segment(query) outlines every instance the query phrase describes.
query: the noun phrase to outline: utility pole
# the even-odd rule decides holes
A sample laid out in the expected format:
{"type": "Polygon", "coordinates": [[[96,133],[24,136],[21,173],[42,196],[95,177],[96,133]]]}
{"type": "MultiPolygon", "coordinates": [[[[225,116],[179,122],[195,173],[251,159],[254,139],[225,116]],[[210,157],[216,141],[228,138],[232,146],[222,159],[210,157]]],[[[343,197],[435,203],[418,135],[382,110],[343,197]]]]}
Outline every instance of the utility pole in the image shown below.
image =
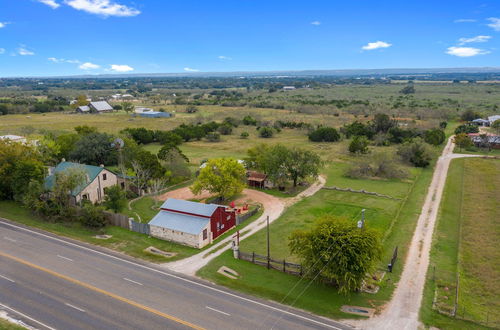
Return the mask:
{"type": "Polygon", "coordinates": [[[267,216],[267,268],[270,269],[270,243],[269,226],[269,216],[267,216]]]}

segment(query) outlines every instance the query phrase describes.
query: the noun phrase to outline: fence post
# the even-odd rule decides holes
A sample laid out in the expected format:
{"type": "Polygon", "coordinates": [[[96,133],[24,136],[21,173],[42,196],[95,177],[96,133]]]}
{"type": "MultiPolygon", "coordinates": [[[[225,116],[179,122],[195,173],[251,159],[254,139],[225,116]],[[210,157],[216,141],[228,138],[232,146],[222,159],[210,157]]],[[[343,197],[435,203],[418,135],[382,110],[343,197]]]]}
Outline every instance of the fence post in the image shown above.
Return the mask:
{"type": "Polygon", "coordinates": [[[252,252],[252,263],[255,263],[255,252],[252,252]]]}
{"type": "Polygon", "coordinates": [[[284,258],[283,263],[283,272],[286,273],[286,262],[284,258]]]}
{"type": "Polygon", "coordinates": [[[300,273],[299,273],[301,277],[303,274],[302,265],[300,265],[300,273]]]}

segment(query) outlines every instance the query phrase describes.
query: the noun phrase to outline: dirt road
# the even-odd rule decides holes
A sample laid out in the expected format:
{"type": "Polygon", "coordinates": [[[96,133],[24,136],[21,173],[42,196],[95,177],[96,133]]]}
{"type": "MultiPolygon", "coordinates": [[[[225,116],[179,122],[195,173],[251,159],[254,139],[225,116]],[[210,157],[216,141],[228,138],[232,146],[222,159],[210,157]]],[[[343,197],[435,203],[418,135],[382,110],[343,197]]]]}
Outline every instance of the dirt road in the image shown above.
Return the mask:
{"type": "MultiPolygon", "coordinates": [[[[246,233],[240,237],[240,241],[252,235],[266,226],[266,219],[269,215],[270,224],[282,214],[286,207],[292,205],[303,198],[313,195],[323,187],[326,181],[324,177],[319,177],[317,181],[305,190],[295,197],[291,198],[283,199],[272,196],[260,191],[248,189],[244,189],[242,201],[249,200],[263,204],[264,212],[260,217],[244,228],[246,233]]],[[[224,252],[231,248],[232,237],[227,237],[213,246],[197,254],[185,259],[170,263],[166,263],[161,266],[187,275],[194,276],[198,270],[206,265],[210,261],[224,252]],[[224,246],[214,253],[209,252],[217,249],[222,246],[224,246]]],[[[191,196],[188,188],[181,188],[181,189],[169,192],[163,195],[162,198],[199,198],[199,196],[191,196]]]]}
{"type": "Polygon", "coordinates": [[[417,329],[421,326],[419,320],[419,312],[422,300],[423,292],[428,265],[433,233],[441,199],[445,184],[450,161],[455,158],[470,157],[479,157],[475,155],[453,154],[454,146],[453,137],[451,137],[437,162],[431,183],[420,215],[417,224],[406,259],[404,269],[401,278],[390,302],[380,315],[368,320],[345,322],[362,329],[417,329]]]}

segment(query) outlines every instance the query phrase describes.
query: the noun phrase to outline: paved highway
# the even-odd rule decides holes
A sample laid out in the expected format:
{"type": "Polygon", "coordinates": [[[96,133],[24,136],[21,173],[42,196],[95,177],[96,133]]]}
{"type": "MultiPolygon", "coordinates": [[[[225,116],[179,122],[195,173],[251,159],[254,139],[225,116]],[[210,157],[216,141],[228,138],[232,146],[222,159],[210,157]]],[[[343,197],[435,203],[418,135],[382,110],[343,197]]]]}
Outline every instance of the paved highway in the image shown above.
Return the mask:
{"type": "Polygon", "coordinates": [[[247,296],[195,279],[171,273],[153,265],[144,263],[107,251],[0,220],[0,309],[19,316],[28,324],[41,329],[183,329],[191,328],[202,329],[350,329],[345,325],[281,305],[247,296]]]}

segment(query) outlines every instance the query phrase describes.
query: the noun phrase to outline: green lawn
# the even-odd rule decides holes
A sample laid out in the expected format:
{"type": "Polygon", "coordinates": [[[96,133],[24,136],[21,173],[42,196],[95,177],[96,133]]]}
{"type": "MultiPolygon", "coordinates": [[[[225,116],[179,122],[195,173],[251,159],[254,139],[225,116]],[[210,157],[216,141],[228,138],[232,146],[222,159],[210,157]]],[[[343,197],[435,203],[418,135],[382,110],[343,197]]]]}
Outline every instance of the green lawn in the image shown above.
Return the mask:
{"type": "Polygon", "coordinates": [[[498,207],[498,188],[500,184],[500,161],[484,159],[458,159],[452,161],[449,171],[432,246],[430,264],[421,312],[421,317],[424,323],[446,329],[475,329],[483,328],[480,323],[499,328],[500,293],[497,281],[500,275],[500,254],[498,248],[498,242],[500,238],[500,213],[498,207]],[[432,306],[433,299],[436,299],[435,307],[444,312],[452,313],[456,309],[456,319],[439,313],[432,306]],[[459,288],[457,301],[456,299],[457,273],[459,288]],[[470,320],[477,323],[466,322],[460,319],[470,320]]]}
{"type": "Polygon", "coordinates": [[[108,248],[139,258],[154,262],[166,262],[181,259],[195,254],[200,251],[197,249],[154,238],[119,227],[112,226],[108,226],[101,231],[97,231],[91,230],[82,226],[78,223],[56,223],[45,221],[31,214],[31,212],[23,207],[19,204],[11,201],[0,201],[0,217],[8,219],[30,226],[35,227],[60,235],[108,248]],[[164,257],[150,254],[142,250],[152,246],[165,251],[177,253],[177,255],[168,259],[164,257]],[[93,238],[97,234],[103,234],[112,235],[113,237],[107,240],[93,238]]]}
{"type": "Polygon", "coordinates": [[[157,201],[152,197],[144,197],[131,203],[131,211],[127,207],[121,212],[129,217],[133,217],[137,221],[144,223],[148,223],[158,212],[160,205],[161,207],[161,202],[157,201]]]}
{"type": "MultiPolygon", "coordinates": [[[[287,244],[288,238],[293,231],[301,229],[306,229],[312,226],[315,220],[322,215],[333,215],[347,218],[356,222],[360,219],[362,208],[366,209],[365,215],[368,225],[378,229],[382,232],[386,231],[390,224],[391,220],[397,212],[400,202],[394,200],[366,195],[346,192],[325,190],[321,190],[312,197],[304,199],[287,209],[281,217],[270,225],[271,256],[276,259],[286,259],[294,262],[298,261],[295,256],[290,254],[287,244]]],[[[260,231],[251,237],[241,242],[241,250],[247,252],[255,252],[259,254],[266,254],[266,231],[260,231]]]]}
{"type": "MultiPolygon", "coordinates": [[[[233,259],[229,251],[214,259],[204,268],[199,271],[199,275],[221,285],[276,301],[291,304],[295,301],[294,306],[319,314],[336,318],[352,318],[356,316],[340,312],[340,306],[345,304],[379,308],[389,300],[403,269],[403,262],[429,185],[432,178],[433,167],[414,171],[415,176],[412,180],[379,182],[380,180],[352,180],[341,177],[342,169],[326,169],[329,181],[359,189],[371,190],[403,197],[400,201],[354,193],[322,190],[315,195],[304,200],[293,206],[271,225],[271,255],[276,259],[288,257],[291,262],[296,259],[288,253],[287,236],[295,229],[310,226],[315,217],[328,213],[346,217],[354,221],[359,218],[362,207],[366,209],[367,225],[376,227],[384,232],[384,253],[378,268],[385,270],[395,247],[399,247],[399,256],[392,273],[387,273],[377,294],[353,293],[347,297],[338,294],[335,288],[313,283],[303,294],[299,294],[305,286],[302,282],[296,288],[295,285],[301,278],[262,267],[245,261],[233,259]],[[239,280],[231,280],[217,273],[217,269],[223,264],[243,274],[239,280]],[[292,288],[292,293],[287,299],[283,300],[292,288]]],[[[250,252],[254,250],[263,254],[265,245],[265,233],[262,231],[241,242],[241,251],[250,252]]]]}

